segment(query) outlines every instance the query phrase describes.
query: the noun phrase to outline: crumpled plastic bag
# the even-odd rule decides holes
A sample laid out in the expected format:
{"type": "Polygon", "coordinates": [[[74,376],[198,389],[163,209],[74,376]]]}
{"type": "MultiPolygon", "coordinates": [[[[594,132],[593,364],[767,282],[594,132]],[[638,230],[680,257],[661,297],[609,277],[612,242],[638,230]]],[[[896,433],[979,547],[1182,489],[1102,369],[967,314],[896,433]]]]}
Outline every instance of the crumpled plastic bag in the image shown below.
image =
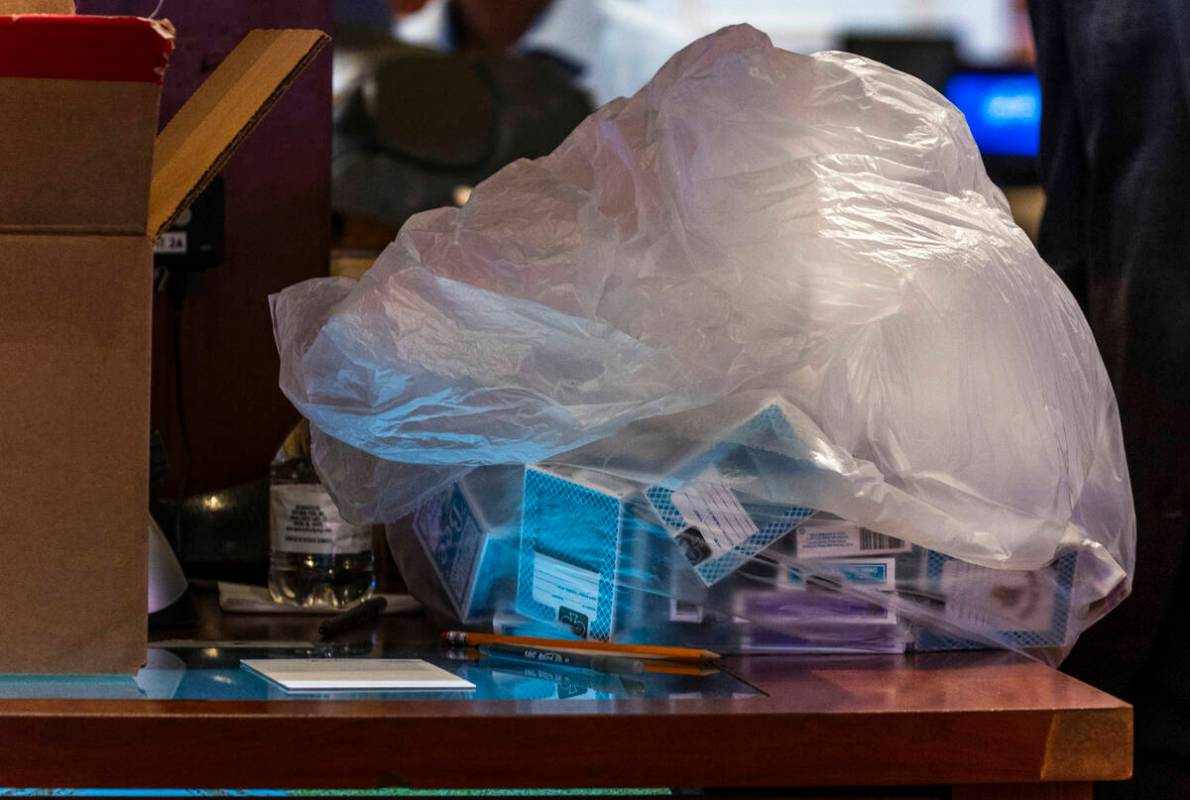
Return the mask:
{"type": "MultiPolygon", "coordinates": [[[[1099,561],[1100,587],[1127,587],[1134,564],[1135,522],[1115,399],[1090,330],[1074,300],[1013,221],[1002,193],[989,181],[961,113],[922,82],[878,63],[839,51],[803,56],[776,49],[761,31],[734,25],[697,41],[674,56],[638,94],[600,107],[547,158],[513,163],[476,188],[465,206],[417,214],[360,281],[310,280],[271,298],[284,392],[319,431],[315,460],[345,516],[391,522],[476,465],[536,463],[602,440],[631,454],[632,437],[616,436],[629,424],[670,415],[698,415],[708,443],[724,432],[716,410],[749,393],[777,397],[802,426],[796,458],[815,467],[814,480],[766,487],[766,501],[806,505],[978,566],[1031,571],[1052,562],[1060,547],[1082,547],[1099,561]]],[[[631,476],[642,484],[665,477],[640,473],[631,476]]]]}

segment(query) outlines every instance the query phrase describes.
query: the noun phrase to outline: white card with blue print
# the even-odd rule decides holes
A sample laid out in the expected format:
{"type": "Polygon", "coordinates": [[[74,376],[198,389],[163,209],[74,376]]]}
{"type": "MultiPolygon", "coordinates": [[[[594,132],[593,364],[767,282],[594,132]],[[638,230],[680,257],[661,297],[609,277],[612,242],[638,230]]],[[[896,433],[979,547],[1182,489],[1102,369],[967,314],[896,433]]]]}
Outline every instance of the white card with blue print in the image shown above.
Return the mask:
{"type": "Polygon", "coordinates": [[[578,636],[587,636],[592,623],[597,617],[599,602],[599,588],[600,578],[598,573],[572,565],[540,552],[534,552],[533,557],[532,597],[534,601],[552,610],[558,621],[568,625],[578,636]]]}
{"type": "Polygon", "coordinates": [[[659,485],[648,488],[646,495],[653,509],[702,582],[709,587],[727,576],[792,529],[798,521],[810,515],[813,511],[797,507],[745,506],[713,462],[674,489],[659,485]]]}
{"type": "Polygon", "coordinates": [[[709,551],[706,557],[717,558],[730,551],[759,532],[759,528],[724,481],[718,470],[712,464],[672,494],[670,499],[673,505],[682,516],[687,528],[696,528],[709,551]]]}
{"type": "Polygon", "coordinates": [[[801,559],[824,559],[862,555],[867,556],[910,552],[911,545],[904,540],[882,534],[842,520],[816,517],[797,527],[796,535],[797,557],[801,559]]]}
{"type": "Polygon", "coordinates": [[[829,582],[836,582],[842,585],[885,591],[890,591],[896,589],[895,558],[864,558],[829,560],[815,560],[809,564],[789,564],[784,574],[784,583],[795,588],[806,588],[808,578],[812,583],[814,577],[819,577],[829,582]]]}

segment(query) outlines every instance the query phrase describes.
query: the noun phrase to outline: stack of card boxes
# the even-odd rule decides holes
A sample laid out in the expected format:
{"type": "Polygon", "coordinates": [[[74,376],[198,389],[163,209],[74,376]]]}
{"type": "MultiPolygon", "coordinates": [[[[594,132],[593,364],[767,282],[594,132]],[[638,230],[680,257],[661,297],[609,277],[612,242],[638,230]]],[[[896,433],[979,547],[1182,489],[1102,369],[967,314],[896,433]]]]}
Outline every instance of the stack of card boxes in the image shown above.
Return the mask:
{"type": "MultiPolygon", "coordinates": [[[[547,463],[525,469],[516,611],[534,621],[553,624],[571,635],[601,640],[710,642],[725,650],[818,650],[817,640],[829,641],[829,649],[855,650],[850,641],[863,639],[862,650],[901,648],[903,636],[894,630],[896,617],[881,606],[836,593],[808,591],[776,565],[755,558],[784,537],[814,512],[809,508],[768,504],[731,487],[726,475],[768,478],[800,468],[768,446],[774,433],[792,439],[793,430],[776,405],[770,405],[724,436],[721,441],[674,468],[663,479],[646,486],[604,471],[547,463]],[[799,625],[801,636],[765,635],[765,621],[789,627],[791,620],[799,625]]],[[[873,570],[884,570],[883,583],[891,582],[891,564],[878,561],[873,570]]],[[[847,575],[858,577],[864,568],[857,565],[847,575]]]]}
{"type": "MultiPolygon", "coordinates": [[[[795,529],[796,535],[782,536],[758,558],[711,590],[728,594],[732,617],[717,624],[718,646],[734,652],[903,652],[909,639],[907,629],[899,621],[891,603],[872,601],[895,590],[897,555],[910,549],[904,543],[888,537],[868,536],[854,526],[841,525],[819,513],[795,529]],[[819,549],[831,558],[816,558],[819,549]],[[799,559],[799,550],[809,554],[799,559]]],[[[678,616],[696,619],[695,609],[676,607],[678,616]]]]}
{"type": "Polygon", "coordinates": [[[851,576],[861,564],[874,585],[876,564],[887,564],[889,583],[879,589],[897,592],[908,629],[907,648],[918,651],[973,649],[994,645],[1022,649],[1063,646],[1071,643],[1070,597],[1080,556],[1078,550],[1064,549],[1050,566],[1034,571],[999,570],[976,565],[879,534],[835,518],[818,515],[798,529],[789,542],[804,565],[842,565],[851,576]],[[982,641],[953,633],[960,630],[977,633],[982,641]]]}
{"type": "MultiPolygon", "coordinates": [[[[853,650],[852,640],[864,640],[861,649],[898,649],[904,637],[894,630],[897,618],[882,606],[837,593],[809,591],[775,562],[755,559],[814,513],[810,508],[769,504],[733,487],[731,479],[777,480],[803,468],[772,445],[774,437],[787,441],[789,453],[797,450],[796,434],[777,404],[769,405],[720,438],[719,442],[674,467],[649,486],[604,471],[556,464],[535,465],[525,470],[516,610],[529,619],[552,624],[576,636],[601,640],[712,641],[725,650],[818,649],[817,640],[829,641],[831,649],[853,650]],[[763,635],[766,621],[787,628],[793,621],[800,635],[763,635]]],[[[882,583],[891,583],[891,561],[878,562],[864,577],[884,569],[882,583]]],[[[864,568],[856,564],[847,577],[857,579],[864,568]]]]}
{"type": "Polygon", "coordinates": [[[500,605],[510,602],[514,593],[519,532],[519,467],[478,467],[421,506],[414,517],[414,531],[436,572],[460,620],[469,624],[486,622],[500,605]]]}
{"type": "Polygon", "coordinates": [[[600,640],[673,641],[714,646],[726,652],[799,651],[834,652],[967,649],[988,645],[942,632],[982,625],[988,642],[1023,648],[1063,645],[1068,639],[1069,596],[1078,553],[1063,553],[1051,567],[1032,574],[980,568],[802,507],[765,504],[732,487],[782,475],[799,467],[767,442],[797,436],[778,405],[773,403],[714,445],[648,486],[603,471],[542,463],[525,469],[515,611],[567,635],[600,640]],[[893,602],[870,602],[873,592],[904,592],[911,602],[930,597],[932,618],[949,622],[938,630],[897,617],[893,602]],[[1032,593],[1023,614],[980,614],[980,610],[1032,593]]]}
{"type": "MultiPolygon", "coordinates": [[[[556,627],[556,633],[606,641],[674,642],[718,648],[722,652],[900,652],[907,637],[888,608],[847,594],[808,588],[797,563],[749,561],[762,548],[745,536],[739,542],[751,553],[742,559],[729,550],[712,557],[690,559],[692,547],[677,540],[633,482],[595,471],[560,465],[540,465],[526,468],[516,611],[529,619],[556,627]],[[733,560],[735,570],[699,570],[698,566],[725,556],[733,560]]],[[[886,590],[893,589],[893,558],[870,558],[822,563],[810,571],[842,576],[841,581],[886,590]]],[[[781,530],[754,525],[770,545],[789,531],[808,511],[789,509],[781,530]]]]}
{"type": "MultiPolygon", "coordinates": [[[[866,612],[860,599],[847,600],[847,586],[896,594],[903,613],[898,616],[888,603],[886,622],[897,625],[897,634],[907,649],[918,651],[977,649],[992,645],[1021,649],[1064,646],[1072,643],[1070,597],[1080,557],[1078,550],[1063,550],[1051,565],[1035,571],[1001,570],[978,566],[824,515],[816,515],[777,547],[798,560],[788,566],[783,583],[797,585],[800,573],[809,573],[811,583],[841,585],[844,591],[836,595],[841,623],[848,619],[861,624],[867,615],[874,623],[879,612],[871,606],[866,612]],[[963,636],[956,632],[966,630],[980,636],[963,636]]],[[[765,599],[748,599],[736,612],[745,617],[764,618],[765,599]]],[[[854,628],[869,643],[879,638],[880,630],[854,628]]],[[[760,631],[755,641],[774,642],[771,632],[760,631]]],[[[789,616],[780,612],[777,605],[771,607],[774,616],[789,616]]]]}

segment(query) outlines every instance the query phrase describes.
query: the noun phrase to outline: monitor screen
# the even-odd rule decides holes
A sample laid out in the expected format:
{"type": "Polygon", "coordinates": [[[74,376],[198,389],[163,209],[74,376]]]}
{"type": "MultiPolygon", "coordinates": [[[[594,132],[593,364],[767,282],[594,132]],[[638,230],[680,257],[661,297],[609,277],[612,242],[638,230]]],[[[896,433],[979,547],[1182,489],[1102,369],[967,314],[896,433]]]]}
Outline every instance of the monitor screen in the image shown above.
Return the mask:
{"type": "Polygon", "coordinates": [[[973,136],[982,153],[986,156],[1036,157],[1038,152],[1041,116],[1041,96],[1038,78],[1031,72],[974,71],[961,71],[955,73],[946,84],[944,95],[964,113],[973,136]]]}

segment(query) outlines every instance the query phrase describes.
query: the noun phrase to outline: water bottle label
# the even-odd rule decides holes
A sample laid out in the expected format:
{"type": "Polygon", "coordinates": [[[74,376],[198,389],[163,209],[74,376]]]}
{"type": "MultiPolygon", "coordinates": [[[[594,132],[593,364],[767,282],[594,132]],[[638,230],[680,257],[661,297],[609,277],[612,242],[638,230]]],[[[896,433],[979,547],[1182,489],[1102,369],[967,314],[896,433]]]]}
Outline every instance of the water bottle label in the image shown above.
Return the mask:
{"type": "Polygon", "coordinates": [[[345,521],[323,486],[312,484],[272,485],[270,492],[271,545],[273,552],[331,555],[358,553],[370,550],[373,545],[369,526],[355,526],[345,521]]]}

